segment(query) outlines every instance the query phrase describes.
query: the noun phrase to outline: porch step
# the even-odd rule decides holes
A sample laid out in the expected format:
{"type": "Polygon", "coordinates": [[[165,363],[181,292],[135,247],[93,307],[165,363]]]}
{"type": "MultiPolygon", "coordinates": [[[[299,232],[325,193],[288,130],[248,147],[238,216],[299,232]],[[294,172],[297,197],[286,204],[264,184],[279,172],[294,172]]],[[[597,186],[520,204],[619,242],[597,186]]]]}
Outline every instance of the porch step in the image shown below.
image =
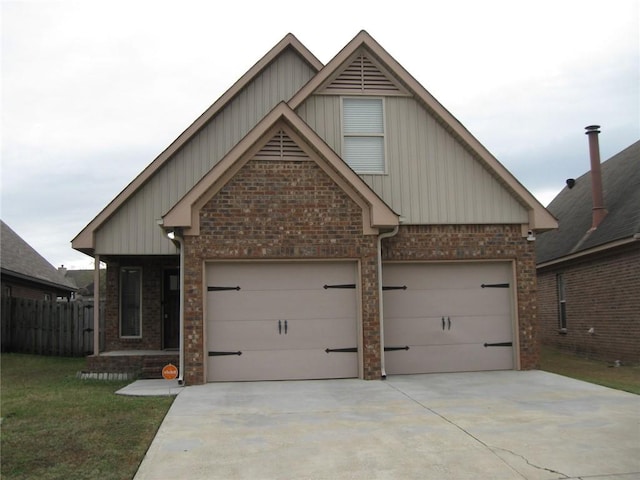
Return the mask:
{"type": "MultiPolygon", "coordinates": [[[[89,374],[126,374],[130,378],[158,379],[162,377],[162,368],[166,365],[170,363],[177,366],[179,361],[179,354],[153,353],[147,354],[123,352],[114,352],[96,356],[87,356],[87,367],[83,373],[89,374]]],[[[87,376],[86,378],[95,378],[87,376]]]]}
{"type": "Polygon", "coordinates": [[[177,355],[164,355],[160,356],[147,356],[143,357],[142,368],[140,374],[140,379],[162,379],[162,370],[166,365],[170,363],[177,366],[179,360],[177,355]]]}

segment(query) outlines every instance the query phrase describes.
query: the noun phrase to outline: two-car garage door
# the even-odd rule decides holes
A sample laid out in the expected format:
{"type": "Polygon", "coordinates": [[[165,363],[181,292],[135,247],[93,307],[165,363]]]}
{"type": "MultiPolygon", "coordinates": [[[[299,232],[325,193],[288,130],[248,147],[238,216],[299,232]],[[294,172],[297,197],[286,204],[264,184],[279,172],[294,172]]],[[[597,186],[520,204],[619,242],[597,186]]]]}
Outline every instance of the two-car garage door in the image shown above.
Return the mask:
{"type": "Polygon", "coordinates": [[[511,262],[465,262],[463,263],[385,264],[383,268],[383,283],[386,373],[399,374],[514,369],[512,305],[513,277],[511,262]]]}
{"type": "Polygon", "coordinates": [[[300,262],[296,263],[262,262],[208,263],[207,270],[207,318],[206,331],[207,381],[268,380],[358,377],[356,262],[300,262]]]}
{"type": "MultiPolygon", "coordinates": [[[[206,330],[207,380],[214,381],[345,378],[358,376],[358,309],[357,266],[355,262],[216,262],[207,265],[206,284],[206,330]]],[[[384,334],[386,374],[401,374],[514,369],[513,275],[511,262],[461,262],[457,263],[392,263],[383,265],[384,334]]]]}

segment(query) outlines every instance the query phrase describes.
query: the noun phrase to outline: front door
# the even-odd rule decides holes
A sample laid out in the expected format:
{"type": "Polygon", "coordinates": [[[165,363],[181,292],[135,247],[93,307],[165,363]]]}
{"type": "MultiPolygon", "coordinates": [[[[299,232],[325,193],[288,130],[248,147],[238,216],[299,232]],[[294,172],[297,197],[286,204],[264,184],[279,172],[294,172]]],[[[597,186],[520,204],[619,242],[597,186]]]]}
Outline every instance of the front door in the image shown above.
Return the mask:
{"type": "Polygon", "coordinates": [[[163,288],[163,348],[168,349],[175,349],[179,348],[179,318],[180,292],[179,269],[168,269],[164,271],[163,288]]]}

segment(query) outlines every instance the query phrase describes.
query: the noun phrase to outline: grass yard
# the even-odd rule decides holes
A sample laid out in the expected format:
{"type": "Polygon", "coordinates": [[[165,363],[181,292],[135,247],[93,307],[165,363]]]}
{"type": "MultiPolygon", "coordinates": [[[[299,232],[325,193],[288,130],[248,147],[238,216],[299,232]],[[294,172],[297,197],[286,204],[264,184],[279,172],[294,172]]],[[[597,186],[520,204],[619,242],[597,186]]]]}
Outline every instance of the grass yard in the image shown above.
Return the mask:
{"type": "Polygon", "coordinates": [[[27,479],[132,479],[159,426],[173,401],[173,397],[142,398],[117,396],[113,393],[129,382],[82,380],[76,378],[76,373],[84,368],[85,359],[35,356],[15,354],[1,354],[1,402],[2,432],[0,443],[2,453],[0,475],[4,480],[27,479]]]}
{"type": "Polygon", "coordinates": [[[640,366],[628,366],[614,367],[605,362],[588,359],[561,352],[550,347],[543,347],[541,357],[541,370],[550,372],[624,391],[640,395],[640,366]]]}

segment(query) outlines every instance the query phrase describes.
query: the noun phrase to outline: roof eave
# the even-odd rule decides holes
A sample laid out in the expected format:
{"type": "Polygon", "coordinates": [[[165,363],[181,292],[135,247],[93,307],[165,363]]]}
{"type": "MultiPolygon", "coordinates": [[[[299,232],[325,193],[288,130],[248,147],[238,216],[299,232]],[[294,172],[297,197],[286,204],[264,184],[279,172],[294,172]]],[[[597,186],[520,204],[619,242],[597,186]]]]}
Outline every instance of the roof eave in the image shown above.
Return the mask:
{"type": "Polygon", "coordinates": [[[292,48],[313,68],[318,72],[324,65],[290,32],[257,62],[201,115],[175,140],[107,205],[72,241],[72,248],[82,251],[95,248],[94,232],[115,213],[118,208],[155,174],[169,159],[175,153],[185,144],[246,86],[256,77],[279,55],[288,48],[292,48]]]}
{"type": "Polygon", "coordinates": [[[640,234],[637,233],[632,236],[607,243],[583,250],[560,257],[542,262],[536,265],[537,270],[571,261],[599,253],[601,253],[616,248],[629,245],[640,242],[640,234]]]}

